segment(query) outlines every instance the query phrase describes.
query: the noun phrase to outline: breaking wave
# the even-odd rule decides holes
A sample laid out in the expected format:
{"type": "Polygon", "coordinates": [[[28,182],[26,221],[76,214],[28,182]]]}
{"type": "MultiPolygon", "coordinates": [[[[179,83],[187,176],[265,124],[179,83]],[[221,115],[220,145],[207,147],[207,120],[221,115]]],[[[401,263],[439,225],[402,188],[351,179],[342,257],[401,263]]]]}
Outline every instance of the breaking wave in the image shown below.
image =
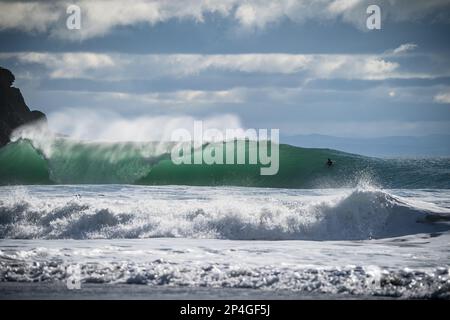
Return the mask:
{"type": "Polygon", "coordinates": [[[209,198],[205,193],[204,199],[183,199],[181,190],[175,193],[179,200],[162,197],[138,201],[116,199],[113,194],[109,199],[102,201],[101,196],[95,195],[91,197],[54,197],[50,200],[34,198],[29,196],[11,196],[0,202],[0,238],[29,239],[103,239],[171,237],[182,238],[204,238],[246,240],[352,240],[385,238],[429,232],[437,232],[450,229],[446,222],[450,214],[450,210],[445,208],[418,205],[384,191],[356,189],[337,195],[316,197],[274,198],[270,196],[247,197],[247,201],[233,195],[209,198]]]}
{"type": "MultiPolygon", "coordinates": [[[[0,149],[0,185],[35,184],[128,184],[151,185],[234,186],[286,188],[331,188],[354,187],[362,177],[367,177],[382,188],[429,188],[450,189],[450,160],[445,158],[437,159],[406,159],[392,160],[371,158],[327,149],[311,149],[295,147],[288,145],[280,145],[279,172],[272,176],[260,176],[261,165],[175,165],[170,158],[170,151],[173,144],[167,142],[129,143],[84,142],[61,138],[57,138],[48,143],[24,139],[20,139],[0,149]],[[333,159],[334,165],[330,168],[325,165],[328,158],[333,159]]],[[[250,151],[248,143],[244,152],[250,151]]]]}

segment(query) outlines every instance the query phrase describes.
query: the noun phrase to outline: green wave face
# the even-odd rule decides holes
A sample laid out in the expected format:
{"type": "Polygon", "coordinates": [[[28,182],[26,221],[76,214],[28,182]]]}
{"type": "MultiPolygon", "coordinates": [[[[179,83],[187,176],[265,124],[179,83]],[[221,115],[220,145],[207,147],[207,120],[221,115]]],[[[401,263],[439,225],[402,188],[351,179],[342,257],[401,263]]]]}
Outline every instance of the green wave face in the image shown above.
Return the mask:
{"type": "MultiPolygon", "coordinates": [[[[11,143],[0,150],[0,184],[109,184],[113,183],[155,185],[194,185],[213,186],[224,185],[291,188],[314,188],[349,187],[357,185],[363,179],[382,187],[393,188],[450,188],[450,159],[442,159],[402,160],[398,159],[390,160],[372,158],[326,149],[309,149],[283,145],[279,145],[279,170],[276,175],[264,176],[260,174],[261,167],[268,167],[258,164],[225,164],[221,165],[193,164],[176,165],[171,161],[170,152],[172,144],[168,143],[96,143],[76,142],[64,139],[59,139],[51,144],[51,151],[44,152],[29,141],[23,140],[11,143]],[[334,165],[329,167],[325,164],[328,158],[333,159],[334,165]]],[[[260,146],[245,143],[245,151],[247,161],[249,151],[260,146]]],[[[215,145],[222,148],[225,154],[226,144],[215,145]]],[[[191,150],[194,155],[203,149],[191,150]]]]}
{"type": "Polygon", "coordinates": [[[33,147],[29,142],[24,141],[20,141],[15,143],[11,143],[0,149],[0,184],[47,184],[51,183],[47,162],[33,147]]]}

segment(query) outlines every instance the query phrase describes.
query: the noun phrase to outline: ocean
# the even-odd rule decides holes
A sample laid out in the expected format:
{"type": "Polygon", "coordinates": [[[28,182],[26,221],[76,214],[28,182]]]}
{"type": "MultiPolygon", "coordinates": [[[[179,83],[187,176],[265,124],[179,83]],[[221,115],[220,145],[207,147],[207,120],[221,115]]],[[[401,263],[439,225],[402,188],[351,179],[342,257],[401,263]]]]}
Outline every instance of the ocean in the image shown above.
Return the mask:
{"type": "Polygon", "coordinates": [[[260,177],[258,168],[248,166],[174,166],[163,152],[144,154],[142,144],[121,144],[59,143],[49,152],[41,146],[21,140],[0,148],[0,298],[76,298],[215,299],[240,298],[244,299],[373,298],[450,298],[450,159],[376,159],[330,150],[298,148],[280,145],[280,173],[275,176],[260,177]],[[335,163],[331,169],[323,163],[330,157],[335,163]]]}

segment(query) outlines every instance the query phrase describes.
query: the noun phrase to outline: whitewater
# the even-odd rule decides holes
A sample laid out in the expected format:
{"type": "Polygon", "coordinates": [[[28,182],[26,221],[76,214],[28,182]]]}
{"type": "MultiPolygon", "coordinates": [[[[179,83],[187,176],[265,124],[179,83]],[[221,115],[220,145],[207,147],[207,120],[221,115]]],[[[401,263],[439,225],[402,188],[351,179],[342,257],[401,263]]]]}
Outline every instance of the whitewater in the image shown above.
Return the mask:
{"type": "Polygon", "coordinates": [[[278,298],[345,297],[450,298],[450,223],[450,189],[385,189],[361,183],[351,188],[292,189],[225,186],[146,186],[118,184],[98,185],[24,185],[0,187],[0,297],[5,298],[105,297],[120,298],[278,298]],[[81,290],[67,290],[67,282],[75,280],[80,283],[81,290]]]}

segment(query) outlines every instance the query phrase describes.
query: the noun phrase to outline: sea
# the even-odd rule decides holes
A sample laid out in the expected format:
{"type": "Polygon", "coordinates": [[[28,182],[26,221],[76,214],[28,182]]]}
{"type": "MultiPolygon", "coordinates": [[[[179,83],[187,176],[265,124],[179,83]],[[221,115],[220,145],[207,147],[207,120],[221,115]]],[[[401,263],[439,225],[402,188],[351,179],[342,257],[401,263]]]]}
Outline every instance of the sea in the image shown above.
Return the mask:
{"type": "Polygon", "coordinates": [[[274,176],[259,176],[259,168],[248,165],[174,166],[159,144],[69,142],[63,139],[53,143],[50,149],[26,140],[15,141],[0,149],[0,299],[69,299],[73,298],[122,299],[450,299],[450,158],[417,159],[377,159],[326,149],[309,149],[280,144],[280,172],[274,176]],[[335,162],[331,168],[325,164],[329,157],[335,162]]]}

